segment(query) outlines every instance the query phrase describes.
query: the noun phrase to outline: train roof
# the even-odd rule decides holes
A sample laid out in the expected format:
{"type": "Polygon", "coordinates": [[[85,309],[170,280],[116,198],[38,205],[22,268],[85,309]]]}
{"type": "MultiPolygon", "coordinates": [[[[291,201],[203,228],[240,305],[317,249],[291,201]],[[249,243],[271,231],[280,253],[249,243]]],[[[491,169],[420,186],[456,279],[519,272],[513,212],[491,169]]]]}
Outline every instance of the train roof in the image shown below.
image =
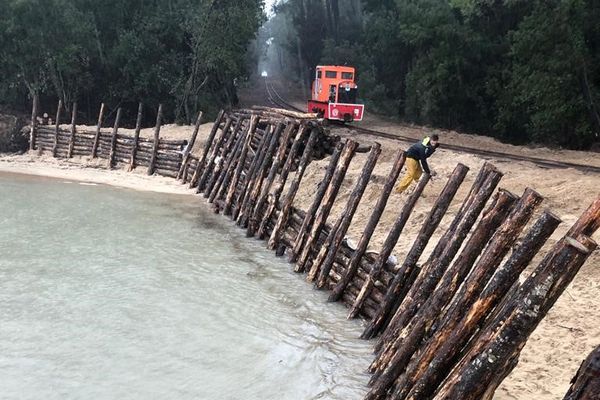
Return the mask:
{"type": "Polygon", "coordinates": [[[319,65],[315,67],[318,69],[328,69],[326,68],[332,69],[350,71],[355,71],[355,68],[350,66],[346,66],[330,65],[319,65]]]}

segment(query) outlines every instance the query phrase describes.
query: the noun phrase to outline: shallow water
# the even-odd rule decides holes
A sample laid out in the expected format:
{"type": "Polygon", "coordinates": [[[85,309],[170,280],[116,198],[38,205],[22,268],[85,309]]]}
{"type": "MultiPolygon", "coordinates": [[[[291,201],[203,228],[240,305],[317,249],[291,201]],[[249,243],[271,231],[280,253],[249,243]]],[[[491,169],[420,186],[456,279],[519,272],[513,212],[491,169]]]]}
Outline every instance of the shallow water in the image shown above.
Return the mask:
{"type": "Polygon", "coordinates": [[[141,192],[33,177],[0,174],[0,399],[361,399],[369,376],[363,373],[372,358],[370,343],[358,339],[362,326],[356,321],[345,321],[345,309],[338,304],[327,304],[325,294],[314,290],[284,262],[265,250],[263,242],[245,238],[243,232],[223,217],[212,214],[199,198],[141,192]]]}

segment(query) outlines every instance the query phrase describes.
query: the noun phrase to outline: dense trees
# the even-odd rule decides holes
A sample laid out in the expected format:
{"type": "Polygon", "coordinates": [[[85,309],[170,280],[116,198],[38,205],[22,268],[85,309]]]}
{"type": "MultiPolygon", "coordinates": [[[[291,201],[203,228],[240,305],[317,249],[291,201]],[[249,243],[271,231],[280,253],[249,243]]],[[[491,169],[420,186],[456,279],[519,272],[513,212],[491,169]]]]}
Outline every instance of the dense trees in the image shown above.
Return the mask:
{"type": "Polygon", "coordinates": [[[372,110],[393,114],[418,123],[492,135],[504,140],[520,143],[532,141],[583,149],[600,140],[600,23],[600,2],[588,0],[362,0],[288,0],[276,8],[276,17],[269,22],[282,58],[292,62],[282,63],[286,74],[309,79],[311,67],[319,63],[354,64],[359,70],[361,94],[372,110]],[[280,36],[281,26],[294,26],[280,36]]]}
{"type": "Polygon", "coordinates": [[[42,102],[53,104],[58,96],[67,105],[78,99],[80,111],[88,109],[92,115],[102,100],[114,108],[121,106],[135,110],[140,99],[152,107],[163,101],[172,118],[189,121],[200,107],[208,112],[213,107],[235,102],[234,78],[245,75],[245,50],[263,21],[262,0],[2,0],[0,7],[0,101],[15,106],[28,104],[33,93],[41,95],[42,102]]]}
{"type": "MultiPolygon", "coordinates": [[[[259,33],[259,44],[269,42],[273,67],[307,85],[315,65],[322,63],[350,64],[358,67],[360,92],[370,109],[419,123],[486,134],[516,143],[537,142],[583,149],[600,140],[600,2],[593,0],[282,0],[275,6],[275,14],[259,33]]],[[[0,2],[0,102],[22,110],[29,107],[32,94],[41,95],[43,109],[52,109],[58,96],[67,105],[78,99],[80,110],[93,116],[100,102],[106,102],[112,110],[121,105],[133,116],[139,99],[151,106],[164,102],[172,120],[189,121],[198,108],[210,112],[224,104],[235,104],[237,100],[234,79],[246,76],[251,65],[266,51],[251,43],[264,19],[261,0],[4,0],[0,2]]]]}

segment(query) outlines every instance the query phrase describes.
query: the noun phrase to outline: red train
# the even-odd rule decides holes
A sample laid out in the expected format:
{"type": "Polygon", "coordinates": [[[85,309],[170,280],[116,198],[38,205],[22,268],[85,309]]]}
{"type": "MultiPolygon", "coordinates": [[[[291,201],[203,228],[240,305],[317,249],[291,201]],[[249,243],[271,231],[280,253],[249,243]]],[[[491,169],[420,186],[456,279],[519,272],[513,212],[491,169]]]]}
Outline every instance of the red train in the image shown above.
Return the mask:
{"type": "Polygon", "coordinates": [[[364,113],[364,104],[356,104],[357,92],[357,86],[355,82],[355,68],[343,66],[316,66],[315,80],[312,85],[311,98],[308,102],[308,112],[317,113],[324,118],[330,120],[337,120],[346,122],[361,121],[364,113]]]}

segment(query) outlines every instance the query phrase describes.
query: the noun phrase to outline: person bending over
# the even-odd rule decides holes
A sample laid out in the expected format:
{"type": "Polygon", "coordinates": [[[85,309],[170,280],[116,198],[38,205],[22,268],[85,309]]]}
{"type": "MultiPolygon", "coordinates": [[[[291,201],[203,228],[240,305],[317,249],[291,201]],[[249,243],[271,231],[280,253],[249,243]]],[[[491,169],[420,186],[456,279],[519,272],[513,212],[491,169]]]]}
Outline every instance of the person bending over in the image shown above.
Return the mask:
{"type": "Polygon", "coordinates": [[[439,145],[439,138],[437,134],[426,137],[420,142],[414,144],[406,151],[406,162],[405,162],[407,169],[405,174],[396,189],[396,193],[403,193],[410,185],[412,181],[417,182],[422,174],[424,172],[433,176],[428,165],[427,160],[435,151],[439,145]]]}

